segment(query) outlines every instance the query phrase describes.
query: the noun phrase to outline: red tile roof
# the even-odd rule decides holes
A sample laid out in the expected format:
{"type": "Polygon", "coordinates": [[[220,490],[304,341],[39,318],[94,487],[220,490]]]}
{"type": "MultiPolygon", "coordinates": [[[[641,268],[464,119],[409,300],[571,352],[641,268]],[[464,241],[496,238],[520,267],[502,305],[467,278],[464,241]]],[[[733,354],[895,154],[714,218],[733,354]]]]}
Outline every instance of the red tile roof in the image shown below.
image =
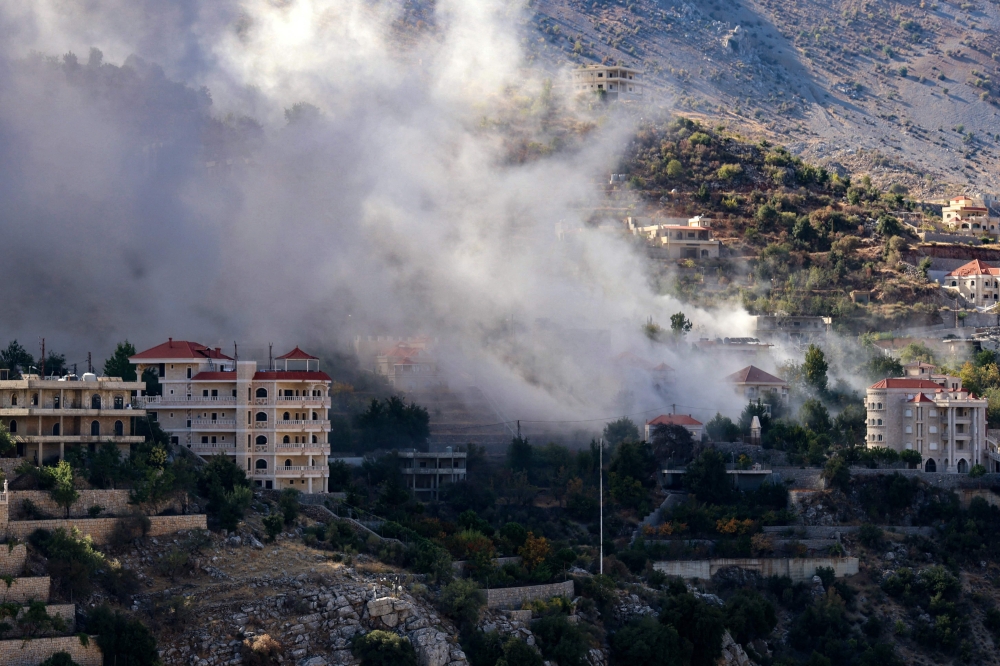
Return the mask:
{"type": "Polygon", "coordinates": [[[646,422],[646,425],[671,425],[694,426],[702,426],[702,423],[694,419],[690,415],[678,414],[671,414],[667,415],[661,415],[651,420],[646,422]]]}
{"type": "Polygon", "coordinates": [[[919,393],[913,398],[907,402],[934,402],[929,397],[928,399],[924,393],[919,393]]]}
{"type": "Polygon", "coordinates": [[[269,380],[278,381],[289,380],[326,381],[332,381],[331,377],[324,372],[320,371],[259,371],[254,374],[254,381],[269,380]]]}
{"type": "Polygon", "coordinates": [[[183,341],[174,341],[171,337],[167,342],[131,356],[130,361],[140,361],[150,359],[191,359],[195,360],[208,359],[217,359],[234,360],[222,353],[220,349],[211,349],[195,342],[183,341]]]}
{"type": "Polygon", "coordinates": [[[937,383],[926,380],[906,378],[886,378],[868,388],[875,389],[925,389],[940,390],[941,386],[937,383]]]}
{"type": "Polygon", "coordinates": [[[662,363],[652,368],[653,370],[663,372],[673,372],[675,369],[665,363],[662,363]]]}
{"type": "Polygon", "coordinates": [[[981,275],[1000,275],[1000,268],[991,267],[978,259],[974,259],[966,264],[946,274],[946,277],[967,277],[981,275]]]}
{"type": "Polygon", "coordinates": [[[277,360],[318,360],[318,357],[313,356],[305,352],[296,346],[293,350],[283,355],[277,357],[277,360]]]}
{"type": "Polygon", "coordinates": [[[750,365],[726,377],[725,380],[733,383],[764,384],[777,384],[786,385],[785,380],[770,374],[752,365],[750,365]]]}

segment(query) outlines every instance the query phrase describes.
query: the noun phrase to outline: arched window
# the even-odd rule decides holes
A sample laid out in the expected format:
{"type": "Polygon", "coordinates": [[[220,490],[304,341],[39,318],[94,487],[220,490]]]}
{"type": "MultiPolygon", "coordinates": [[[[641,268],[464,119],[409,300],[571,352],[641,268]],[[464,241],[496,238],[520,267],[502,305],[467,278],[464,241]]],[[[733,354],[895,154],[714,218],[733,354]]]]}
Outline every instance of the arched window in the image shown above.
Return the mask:
{"type": "Polygon", "coordinates": [[[316,412],[312,412],[312,420],[318,420],[318,415],[316,412]]]}
{"type": "Polygon", "coordinates": [[[99,421],[95,420],[91,424],[91,436],[100,436],[100,425],[99,421]]]}
{"type": "Polygon", "coordinates": [[[91,409],[97,410],[101,409],[101,398],[98,394],[94,394],[91,399],[91,409]]]}
{"type": "Polygon", "coordinates": [[[18,402],[18,398],[16,394],[12,394],[11,397],[11,405],[13,406],[17,406],[18,402]]]}
{"type": "Polygon", "coordinates": [[[290,459],[286,459],[285,464],[285,468],[290,467],[292,466],[292,462],[290,459]]]}
{"type": "Polygon", "coordinates": [[[255,393],[255,397],[260,398],[267,398],[268,392],[267,394],[267,389],[263,388],[257,388],[255,393]]]}
{"type": "Polygon", "coordinates": [[[117,420],[114,425],[114,431],[115,435],[120,437],[124,435],[123,423],[121,420],[117,420]]]}
{"type": "Polygon", "coordinates": [[[968,464],[965,459],[961,459],[958,463],[957,468],[958,473],[968,473],[968,464]]]}
{"type": "Polygon", "coordinates": [[[290,437],[287,435],[286,434],[283,438],[282,443],[287,444],[291,443],[290,442],[290,437]]]}
{"type": "Polygon", "coordinates": [[[284,412],[282,418],[284,420],[290,420],[290,413],[288,412],[284,412]]]}
{"type": "Polygon", "coordinates": [[[932,459],[928,459],[925,465],[925,472],[936,472],[936,462],[932,459]]]}
{"type": "Polygon", "coordinates": [[[318,443],[318,440],[316,435],[312,435],[312,437],[311,441],[313,444],[318,443]]]}
{"type": "Polygon", "coordinates": [[[16,420],[11,420],[9,426],[9,433],[13,433],[11,434],[17,433],[17,424],[16,420]]]}
{"type": "Polygon", "coordinates": [[[114,409],[124,409],[124,400],[123,396],[117,395],[114,398],[114,409]]]}
{"type": "Polygon", "coordinates": [[[37,393],[33,394],[32,393],[31,401],[31,405],[36,407],[39,403],[39,397],[37,393]]]}
{"type": "Polygon", "coordinates": [[[264,459],[258,459],[255,463],[255,468],[258,469],[267,469],[267,461],[264,459]]]}
{"type": "Polygon", "coordinates": [[[52,428],[52,435],[55,436],[59,436],[60,434],[60,425],[59,423],[55,423],[52,428]]]}
{"type": "Polygon", "coordinates": [[[262,435],[258,435],[255,440],[256,445],[266,445],[267,443],[267,437],[262,435]]]}
{"type": "Polygon", "coordinates": [[[255,421],[260,422],[265,422],[269,419],[267,419],[267,414],[264,412],[257,412],[255,415],[255,421]]]}

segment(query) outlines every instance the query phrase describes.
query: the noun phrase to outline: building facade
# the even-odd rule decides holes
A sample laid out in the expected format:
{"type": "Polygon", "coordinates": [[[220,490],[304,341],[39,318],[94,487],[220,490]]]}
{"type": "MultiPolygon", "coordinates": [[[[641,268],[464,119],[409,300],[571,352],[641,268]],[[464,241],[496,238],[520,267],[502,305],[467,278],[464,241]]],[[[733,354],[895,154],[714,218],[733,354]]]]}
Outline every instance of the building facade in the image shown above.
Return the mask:
{"type": "Polygon", "coordinates": [[[439,489],[448,484],[466,480],[466,469],[467,453],[447,447],[444,452],[420,452],[412,450],[397,452],[400,469],[406,486],[418,500],[439,500],[439,489]]]}
{"type": "Polygon", "coordinates": [[[696,216],[685,221],[671,218],[664,222],[652,224],[650,218],[626,218],[626,224],[633,235],[645,238],[652,246],[662,250],[668,259],[681,259],[718,258],[721,253],[722,242],[714,239],[711,229],[711,220],[702,216],[696,216]]]}
{"type": "Polygon", "coordinates": [[[944,289],[957,292],[970,303],[978,307],[991,307],[1000,302],[1000,268],[993,267],[976,259],[946,274],[941,282],[944,289]]]}
{"type": "Polygon", "coordinates": [[[964,235],[998,237],[997,219],[990,217],[988,208],[983,201],[964,196],[960,196],[950,200],[948,205],[942,208],[942,224],[944,228],[953,233],[964,235]]]}
{"type": "Polygon", "coordinates": [[[958,384],[957,388],[945,387],[933,381],[909,377],[885,379],[867,389],[867,446],[891,448],[896,451],[914,450],[921,454],[923,470],[929,472],[967,473],[975,464],[984,464],[986,456],[986,418],[987,400],[979,398],[965,390],[958,384]]]}
{"type": "Polygon", "coordinates": [[[442,383],[439,376],[437,361],[430,354],[425,346],[416,346],[403,342],[395,345],[376,356],[375,373],[382,376],[396,389],[402,391],[412,391],[439,387],[442,383]]]}
{"type": "Polygon", "coordinates": [[[777,401],[787,399],[789,388],[787,382],[752,365],[750,365],[726,377],[725,380],[732,385],[737,392],[749,401],[760,400],[769,405],[773,404],[777,401]]]}
{"type": "Polygon", "coordinates": [[[679,425],[687,429],[692,435],[695,441],[700,441],[704,430],[704,425],[689,415],[681,414],[670,414],[668,415],[661,415],[645,423],[644,434],[646,441],[650,441],[654,429],[659,425],[679,425]]]}
{"type": "Polygon", "coordinates": [[[105,442],[114,443],[122,454],[127,455],[132,444],[141,443],[146,438],[135,434],[136,420],[146,418],[146,413],[132,396],[145,389],[143,382],[130,382],[114,377],[98,377],[92,373],[85,373],[79,380],[73,375],[59,378],[25,374],[19,379],[12,380],[0,375],[0,418],[9,431],[17,449],[17,455],[39,464],[63,459],[68,447],[85,446],[92,451],[105,442]]]}
{"type": "Polygon", "coordinates": [[[139,374],[152,367],[159,376],[161,395],[142,397],[141,403],[156,422],[169,434],[173,443],[188,448],[205,459],[216,454],[230,456],[242,467],[258,487],[275,489],[290,487],[307,493],[326,492],[328,484],[330,377],[319,369],[319,360],[297,348],[277,358],[271,368],[258,369],[257,361],[240,361],[197,343],[170,340],[130,358],[139,374]]]}
{"type": "Polygon", "coordinates": [[[643,93],[643,83],[641,70],[620,66],[588,65],[572,71],[572,89],[580,94],[585,92],[603,94],[609,98],[623,100],[640,98],[643,93]]]}
{"type": "Polygon", "coordinates": [[[758,338],[770,340],[786,338],[806,342],[806,341],[823,339],[832,328],[832,318],[820,316],[795,316],[780,314],[754,316],[754,333],[758,338]]]}

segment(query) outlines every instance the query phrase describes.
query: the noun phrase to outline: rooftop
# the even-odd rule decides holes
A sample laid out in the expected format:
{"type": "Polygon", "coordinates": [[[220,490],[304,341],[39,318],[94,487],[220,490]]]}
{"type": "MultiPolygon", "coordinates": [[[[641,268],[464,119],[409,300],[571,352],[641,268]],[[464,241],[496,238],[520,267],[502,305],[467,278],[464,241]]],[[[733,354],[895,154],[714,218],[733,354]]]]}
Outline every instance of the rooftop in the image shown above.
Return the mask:
{"type": "Polygon", "coordinates": [[[785,380],[770,374],[752,365],[750,365],[729,375],[725,379],[730,382],[735,383],[764,384],[775,384],[786,385],[785,380]]]}
{"type": "Polygon", "coordinates": [[[210,359],[234,360],[230,357],[221,353],[221,348],[212,349],[198,343],[189,341],[175,341],[168,337],[168,341],[130,357],[130,361],[134,363],[139,361],[165,359],[185,360],[190,359],[197,360],[210,359]]]}
{"type": "Polygon", "coordinates": [[[966,264],[946,274],[946,277],[967,277],[981,275],[1000,275],[1000,268],[995,268],[988,265],[978,259],[974,259],[966,264]]]}
{"type": "Polygon", "coordinates": [[[931,381],[921,379],[899,378],[886,378],[868,388],[873,389],[928,389],[937,391],[942,388],[939,384],[931,381]]]}
{"type": "Polygon", "coordinates": [[[671,414],[667,415],[661,415],[651,420],[646,422],[646,425],[670,425],[693,426],[703,426],[701,422],[696,420],[689,415],[681,414],[671,414]]]}

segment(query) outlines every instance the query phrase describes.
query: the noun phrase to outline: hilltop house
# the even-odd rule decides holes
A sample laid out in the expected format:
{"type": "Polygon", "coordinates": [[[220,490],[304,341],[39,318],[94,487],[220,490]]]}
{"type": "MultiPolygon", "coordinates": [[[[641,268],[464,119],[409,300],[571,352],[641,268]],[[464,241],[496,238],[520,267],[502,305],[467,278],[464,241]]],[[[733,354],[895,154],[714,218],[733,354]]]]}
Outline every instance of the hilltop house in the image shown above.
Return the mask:
{"type": "Polygon", "coordinates": [[[171,438],[172,443],[186,447],[204,458],[216,455],[232,456],[259,488],[295,488],[307,493],[327,492],[329,469],[327,464],[329,423],[328,417],[330,377],[319,369],[319,359],[297,348],[277,358],[275,364],[259,370],[256,361],[236,360],[214,349],[189,341],[170,340],[129,358],[140,376],[148,368],[155,369],[161,386],[161,395],[142,397],[139,402],[171,438]]]}
{"type": "Polygon", "coordinates": [[[686,220],[679,218],[665,218],[663,223],[647,218],[632,217],[626,218],[626,225],[633,235],[645,238],[653,247],[658,248],[667,259],[679,259],[718,258],[721,252],[722,242],[714,239],[711,230],[711,219],[700,215],[686,220]]]}
{"type": "Polygon", "coordinates": [[[946,274],[941,281],[943,289],[956,292],[975,306],[982,308],[988,308],[996,305],[1000,300],[1000,268],[992,267],[977,258],[946,274]]]}
{"type": "Polygon", "coordinates": [[[656,426],[661,425],[678,425],[682,426],[688,430],[696,441],[700,441],[704,430],[704,425],[689,415],[681,414],[671,414],[667,415],[661,415],[645,423],[644,436],[646,441],[650,441],[652,433],[656,426]]]}
{"type": "Polygon", "coordinates": [[[626,100],[640,98],[643,93],[642,70],[620,66],[610,66],[593,64],[581,67],[572,71],[572,89],[579,93],[597,93],[604,94],[610,99],[626,100]]]}
{"type": "Polygon", "coordinates": [[[938,383],[924,379],[906,377],[884,379],[868,388],[866,398],[868,419],[866,441],[867,447],[886,447],[896,451],[915,450],[921,454],[923,470],[929,472],[967,473],[973,465],[985,463],[987,458],[986,425],[987,400],[976,396],[961,388],[960,382],[956,387],[943,387],[938,383]]]}
{"type": "Polygon", "coordinates": [[[983,201],[965,196],[960,196],[950,200],[949,204],[942,209],[942,226],[952,233],[963,235],[998,237],[997,219],[989,216],[989,210],[983,201]]]}
{"type": "Polygon", "coordinates": [[[727,376],[725,380],[732,385],[737,392],[749,401],[760,400],[769,406],[775,401],[787,399],[789,387],[787,382],[752,365],[750,365],[727,376]]]}

